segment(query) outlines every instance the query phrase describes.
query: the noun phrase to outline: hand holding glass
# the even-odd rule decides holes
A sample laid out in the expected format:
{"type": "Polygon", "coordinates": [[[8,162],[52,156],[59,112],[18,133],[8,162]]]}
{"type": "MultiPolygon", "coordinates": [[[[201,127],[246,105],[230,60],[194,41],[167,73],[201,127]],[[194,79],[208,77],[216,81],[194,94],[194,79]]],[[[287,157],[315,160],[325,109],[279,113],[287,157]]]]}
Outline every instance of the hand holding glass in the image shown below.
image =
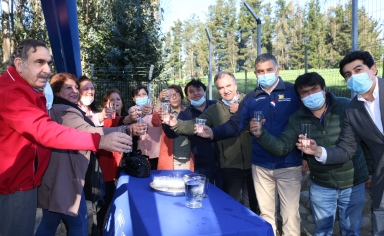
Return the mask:
{"type": "MultiPolygon", "coordinates": [[[[118,127],[118,132],[123,133],[130,135],[130,131],[129,126],[124,125],[122,126],[118,126],[117,129],[118,127]]],[[[133,151],[131,149],[127,149],[123,151],[126,153],[129,153],[133,151]]]]}
{"type": "Polygon", "coordinates": [[[302,138],[301,142],[304,148],[308,148],[310,145],[310,132],[311,124],[303,123],[301,125],[301,134],[305,137],[303,138],[302,138]]]}
{"type": "Polygon", "coordinates": [[[206,119],[204,119],[196,118],[196,133],[203,133],[203,128],[206,122],[206,119]]]}
{"type": "Polygon", "coordinates": [[[170,103],[166,102],[162,102],[161,106],[162,114],[162,119],[164,123],[168,124],[170,121],[170,103]]]}
{"type": "Polygon", "coordinates": [[[137,119],[137,123],[143,125],[143,126],[140,131],[144,134],[148,131],[147,130],[148,125],[144,120],[142,117],[138,117],[137,119]]]}
{"type": "Polygon", "coordinates": [[[259,128],[255,131],[258,132],[262,129],[262,119],[264,118],[263,111],[254,111],[254,117],[256,120],[257,123],[258,121],[258,126],[259,128]]]}

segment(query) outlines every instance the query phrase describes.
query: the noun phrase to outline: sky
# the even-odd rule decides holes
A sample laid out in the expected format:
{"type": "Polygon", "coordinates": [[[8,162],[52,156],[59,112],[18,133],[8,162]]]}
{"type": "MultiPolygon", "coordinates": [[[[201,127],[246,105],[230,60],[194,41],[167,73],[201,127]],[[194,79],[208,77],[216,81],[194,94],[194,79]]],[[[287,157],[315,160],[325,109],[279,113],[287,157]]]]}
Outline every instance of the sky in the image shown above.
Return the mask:
{"type": "MultiPolygon", "coordinates": [[[[163,15],[164,17],[164,22],[162,22],[162,26],[163,32],[169,31],[170,27],[173,26],[173,22],[179,19],[183,21],[187,19],[194,13],[200,17],[200,20],[205,21],[205,15],[208,11],[208,7],[211,5],[215,5],[216,0],[161,0],[161,7],[164,11],[163,15]]],[[[381,0],[359,0],[359,7],[365,7],[370,15],[377,19],[382,19],[382,10],[374,10],[381,8],[382,4],[381,0]]],[[[330,5],[336,5],[340,0],[328,0],[321,3],[322,7],[330,5]]],[[[298,2],[303,5],[309,0],[293,0],[294,2],[298,2]]],[[[274,5],[275,0],[266,0],[265,2],[269,1],[274,5]]],[[[239,6],[239,0],[236,1],[236,6],[239,6]]],[[[345,2],[348,0],[341,0],[341,2],[345,2]]]]}
{"type": "Polygon", "coordinates": [[[205,15],[208,11],[208,7],[215,4],[216,0],[161,0],[161,6],[164,11],[163,15],[164,17],[164,21],[162,24],[162,28],[166,33],[173,24],[173,22],[179,19],[182,21],[189,18],[193,13],[199,16],[202,21],[206,20],[205,19],[205,15]]]}

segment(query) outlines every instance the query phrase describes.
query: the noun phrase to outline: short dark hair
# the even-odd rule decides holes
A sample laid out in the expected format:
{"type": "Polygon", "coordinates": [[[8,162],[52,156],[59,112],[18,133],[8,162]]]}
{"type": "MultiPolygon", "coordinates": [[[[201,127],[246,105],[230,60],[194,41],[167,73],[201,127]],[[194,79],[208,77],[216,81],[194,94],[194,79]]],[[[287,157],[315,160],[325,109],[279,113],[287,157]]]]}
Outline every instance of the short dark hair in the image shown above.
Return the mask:
{"type": "Polygon", "coordinates": [[[345,65],[352,62],[356,60],[362,60],[364,64],[368,66],[368,68],[371,68],[375,63],[373,58],[369,52],[365,51],[353,51],[345,56],[339,63],[339,70],[340,74],[344,77],[343,73],[343,69],[345,65]]]}
{"type": "Polygon", "coordinates": [[[78,80],[77,80],[75,75],[68,73],[58,73],[54,75],[53,75],[51,79],[50,80],[50,84],[52,88],[53,93],[55,94],[60,92],[63,85],[66,81],[71,80],[72,80],[79,86],[78,80]]]}
{"type": "Polygon", "coordinates": [[[39,47],[43,47],[47,49],[48,51],[48,48],[46,44],[44,42],[33,39],[26,39],[22,41],[21,41],[15,48],[13,52],[10,57],[9,64],[10,65],[14,67],[15,67],[14,60],[17,58],[21,58],[23,62],[27,61],[28,57],[28,51],[32,48],[33,48],[33,52],[36,52],[37,49],[35,48],[39,47]]]}
{"type": "Polygon", "coordinates": [[[234,74],[233,74],[229,72],[221,71],[217,73],[214,78],[214,82],[215,84],[217,80],[221,78],[225,75],[228,75],[232,77],[234,81],[235,82],[236,82],[236,78],[235,78],[234,74]]]}
{"type": "Polygon", "coordinates": [[[168,85],[168,89],[173,89],[177,91],[177,93],[179,93],[181,97],[181,101],[182,100],[184,99],[184,95],[181,87],[182,86],[173,84],[169,86],[168,85]]]}
{"type": "Polygon", "coordinates": [[[80,76],[78,80],[79,80],[79,84],[80,83],[84,81],[89,81],[93,83],[93,82],[90,78],[85,75],[81,75],[83,76],[80,76]]]}
{"type": "Polygon", "coordinates": [[[144,89],[148,95],[148,90],[146,86],[141,84],[139,84],[137,85],[133,87],[132,86],[131,93],[132,98],[138,94],[141,89],[144,89]]]}
{"type": "Polygon", "coordinates": [[[294,87],[295,91],[300,98],[300,95],[299,90],[300,90],[304,87],[309,86],[320,85],[321,89],[324,90],[325,85],[325,81],[323,77],[319,74],[315,72],[311,72],[298,76],[297,79],[295,80],[294,87]]]}
{"type": "Polygon", "coordinates": [[[278,67],[278,63],[276,57],[273,55],[269,53],[263,53],[265,54],[260,54],[255,60],[255,68],[257,64],[262,63],[268,61],[273,61],[273,63],[274,63],[276,67],[278,67]]]}
{"type": "Polygon", "coordinates": [[[204,91],[206,91],[206,87],[204,83],[202,83],[200,79],[193,79],[185,85],[184,91],[187,96],[188,94],[188,87],[190,86],[194,86],[192,87],[198,88],[202,87],[204,91]]]}

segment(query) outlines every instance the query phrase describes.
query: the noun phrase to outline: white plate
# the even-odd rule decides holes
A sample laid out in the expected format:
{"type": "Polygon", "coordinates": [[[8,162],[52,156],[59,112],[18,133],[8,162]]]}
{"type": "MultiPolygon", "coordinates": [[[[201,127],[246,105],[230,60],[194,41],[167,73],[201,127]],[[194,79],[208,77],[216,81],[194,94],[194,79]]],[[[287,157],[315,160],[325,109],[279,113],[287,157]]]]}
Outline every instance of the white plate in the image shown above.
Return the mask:
{"type": "Polygon", "coordinates": [[[168,188],[168,190],[164,191],[166,190],[157,189],[159,188],[154,187],[154,183],[152,182],[151,181],[150,186],[153,190],[157,192],[165,195],[176,196],[180,196],[185,195],[184,189],[182,188],[168,188]]]}

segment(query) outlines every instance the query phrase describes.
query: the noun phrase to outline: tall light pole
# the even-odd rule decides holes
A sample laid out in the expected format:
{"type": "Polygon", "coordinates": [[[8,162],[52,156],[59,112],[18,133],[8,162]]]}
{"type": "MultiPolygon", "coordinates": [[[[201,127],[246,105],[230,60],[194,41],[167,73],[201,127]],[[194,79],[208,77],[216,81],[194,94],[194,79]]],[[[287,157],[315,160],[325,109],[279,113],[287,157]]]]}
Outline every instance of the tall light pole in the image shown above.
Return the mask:
{"type": "MultiPolygon", "coordinates": [[[[358,49],[358,0],[352,0],[352,34],[351,38],[352,44],[352,51],[357,51],[358,49]]],[[[352,98],[357,95],[356,93],[351,90],[351,98],[352,98]]]]}
{"type": "Polygon", "coordinates": [[[258,57],[261,53],[261,22],[260,18],[256,15],[252,8],[249,6],[247,2],[244,2],[244,4],[245,6],[252,15],[256,21],[257,23],[257,55],[258,57]]]}
{"type": "Polygon", "coordinates": [[[154,65],[150,65],[150,67],[148,75],[148,80],[147,89],[149,94],[148,95],[149,99],[151,96],[151,87],[150,89],[151,85],[152,77],[153,75],[154,65]]]}
{"type": "Polygon", "coordinates": [[[352,0],[352,35],[351,39],[352,43],[352,51],[357,51],[358,49],[358,0],[352,0]]]}
{"type": "Polygon", "coordinates": [[[205,28],[206,33],[209,41],[209,68],[208,80],[209,96],[209,100],[212,100],[212,43],[208,28],[205,28]]]}

